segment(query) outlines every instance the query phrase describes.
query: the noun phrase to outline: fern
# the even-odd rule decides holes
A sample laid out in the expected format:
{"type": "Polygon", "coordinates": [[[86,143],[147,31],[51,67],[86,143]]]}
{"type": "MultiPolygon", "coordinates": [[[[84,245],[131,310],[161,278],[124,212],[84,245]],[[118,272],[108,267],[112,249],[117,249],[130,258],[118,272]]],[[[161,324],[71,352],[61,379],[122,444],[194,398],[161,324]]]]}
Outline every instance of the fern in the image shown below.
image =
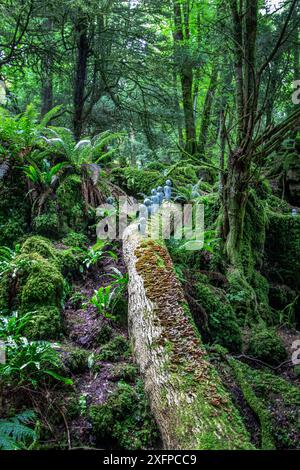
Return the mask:
{"type": "Polygon", "coordinates": [[[0,419],[0,450],[11,450],[26,449],[36,438],[36,433],[31,427],[27,426],[34,421],[35,417],[35,413],[31,410],[27,410],[23,412],[18,414],[13,417],[4,419],[0,419]]]}

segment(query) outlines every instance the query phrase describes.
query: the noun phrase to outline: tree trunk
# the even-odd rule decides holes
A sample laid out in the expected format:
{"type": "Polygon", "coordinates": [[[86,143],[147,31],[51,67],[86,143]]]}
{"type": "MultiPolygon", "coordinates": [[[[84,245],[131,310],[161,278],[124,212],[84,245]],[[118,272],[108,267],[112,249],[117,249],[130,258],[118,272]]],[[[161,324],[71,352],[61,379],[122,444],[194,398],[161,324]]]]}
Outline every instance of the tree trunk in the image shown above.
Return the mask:
{"type": "Polygon", "coordinates": [[[76,23],[75,27],[77,38],[76,42],[77,44],[77,57],[75,73],[74,94],[74,112],[73,123],[75,139],[79,141],[83,130],[83,117],[85,98],[85,88],[87,73],[87,68],[89,51],[88,30],[88,24],[86,18],[80,18],[76,23]]]}
{"type": "Polygon", "coordinates": [[[176,277],[170,256],[162,241],[158,242],[141,237],[137,231],[136,224],[132,224],[125,232],[123,238],[124,258],[129,272],[129,310],[128,314],[129,332],[135,359],[139,366],[145,382],[145,388],[150,400],[152,410],[160,430],[164,449],[188,450],[203,449],[247,449],[252,447],[241,417],[234,406],[215,369],[208,361],[205,349],[191,317],[182,289],[176,277]]]}
{"type": "MultiPolygon", "coordinates": [[[[53,82],[52,84],[53,76],[52,68],[53,66],[53,55],[50,47],[45,56],[42,59],[42,74],[41,81],[42,79],[41,88],[41,117],[48,113],[53,107],[53,82]]],[[[45,23],[45,29],[50,33],[53,29],[53,23],[51,19],[47,19],[45,23]]]]}
{"type": "Polygon", "coordinates": [[[201,156],[204,156],[207,142],[208,132],[211,120],[211,114],[213,102],[217,84],[218,70],[216,66],[212,69],[212,73],[208,89],[206,94],[201,123],[199,139],[198,150],[201,156]]]}
{"type": "Polygon", "coordinates": [[[183,11],[182,6],[178,0],[174,0],[174,24],[175,28],[173,33],[176,57],[178,64],[182,93],[182,97],[185,125],[186,142],[185,147],[186,151],[192,155],[196,152],[197,148],[196,141],[196,131],[194,114],[193,91],[193,66],[186,50],[186,45],[190,37],[189,27],[190,13],[188,0],[183,6],[183,11]]]}

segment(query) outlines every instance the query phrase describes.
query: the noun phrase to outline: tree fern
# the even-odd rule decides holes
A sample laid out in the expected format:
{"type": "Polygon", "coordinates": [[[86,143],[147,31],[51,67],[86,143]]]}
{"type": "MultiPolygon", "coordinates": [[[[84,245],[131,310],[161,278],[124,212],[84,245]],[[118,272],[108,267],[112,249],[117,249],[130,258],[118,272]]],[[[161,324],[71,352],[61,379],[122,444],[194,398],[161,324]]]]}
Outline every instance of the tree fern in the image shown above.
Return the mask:
{"type": "Polygon", "coordinates": [[[35,413],[31,410],[27,410],[18,414],[13,417],[4,419],[0,419],[0,450],[14,450],[23,449],[27,447],[34,441],[36,437],[36,433],[32,428],[27,425],[32,424],[35,418],[35,413]]]}

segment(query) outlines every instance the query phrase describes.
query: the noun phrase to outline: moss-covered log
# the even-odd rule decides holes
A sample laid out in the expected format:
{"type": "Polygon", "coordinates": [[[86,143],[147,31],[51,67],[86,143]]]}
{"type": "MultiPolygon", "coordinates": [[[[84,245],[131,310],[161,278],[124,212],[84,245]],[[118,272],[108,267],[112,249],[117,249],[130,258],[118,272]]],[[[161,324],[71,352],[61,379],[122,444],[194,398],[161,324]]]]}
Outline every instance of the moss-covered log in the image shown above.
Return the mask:
{"type": "Polygon", "coordinates": [[[209,363],[206,352],[192,319],[180,285],[177,280],[169,254],[163,243],[141,237],[137,231],[136,226],[131,225],[124,234],[124,254],[129,274],[129,331],[135,358],[139,366],[145,382],[145,387],[150,399],[152,409],[161,432],[164,448],[169,449],[243,449],[252,448],[249,437],[238,411],[234,406],[228,393],[223,386],[215,368],[209,363]]]}

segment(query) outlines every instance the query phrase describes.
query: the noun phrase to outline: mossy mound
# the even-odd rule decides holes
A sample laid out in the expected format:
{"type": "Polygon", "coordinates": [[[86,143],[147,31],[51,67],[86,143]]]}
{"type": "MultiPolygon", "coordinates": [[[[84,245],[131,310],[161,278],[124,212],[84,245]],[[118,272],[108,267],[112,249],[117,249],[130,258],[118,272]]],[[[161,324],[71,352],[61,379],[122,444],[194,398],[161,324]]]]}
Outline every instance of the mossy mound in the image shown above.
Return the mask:
{"type": "Polygon", "coordinates": [[[21,314],[31,313],[32,319],[26,328],[26,335],[31,339],[54,339],[58,338],[62,330],[62,325],[60,312],[64,295],[65,285],[65,281],[62,274],[63,269],[63,265],[59,250],[55,249],[49,240],[38,236],[28,238],[23,244],[19,255],[15,257],[12,267],[13,271],[2,276],[0,283],[0,300],[1,310],[10,310],[13,308],[19,310],[21,314]]]}
{"type": "Polygon", "coordinates": [[[225,347],[229,350],[240,352],[242,345],[242,340],[241,333],[234,310],[226,299],[224,291],[220,289],[211,286],[205,281],[198,280],[195,286],[195,295],[197,302],[199,302],[206,313],[207,323],[207,335],[209,343],[217,343],[225,347]]]}
{"type": "Polygon", "coordinates": [[[112,179],[112,181],[129,194],[136,196],[140,196],[144,194],[150,194],[151,189],[164,184],[166,179],[163,177],[161,172],[156,171],[140,170],[132,168],[118,168],[113,170],[110,175],[112,179]]]}
{"type": "Polygon", "coordinates": [[[133,386],[121,381],[118,384],[118,388],[108,399],[104,404],[91,406],[90,411],[90,417],[95,435],[100,442],[113,440],[117,447],[121,449],[136,450],[148,448],[152,447],[158,436],[155,423],[151,415],[149,405],[144,393],[143,385],[140,380],[133,386]]]}
{"type": "Polygon", "coordinates": [[[300,216],[293,216],[290,214],[282,214],[273,212],[269,212],[268,217],[268,224],[265,243],[266,257],[264,268],[271,281],[275,283],[288,285],[293,288],[300,289],[300,216]]]}
{"type": "Polygon", "coordinates": [[[264,326],[259,326],[252,331],[249,342],[247,351],[249,355],[266,363],[273,365],[277,365],[283,362],[287,358],[287,354],[284,345],[282,341],[276,332],[276,330],[272,328],[267,328],[264,326]]]}
{"type": "Polygon", "coordinates": [[[257,417],[259,421],[261,429],[261,448],[266,450],[275,449],[295,449],[299,447],[300,431],[299,411],[300,401],[300,393],[299,388],[291,384],[287,381],[271,372],[264,369],[254,369],[243,363],[234,359],[230,359],[229,363],[233,370],[237,380],[237,384],[241,389],[246,401],[257,417]]]}
{"type": "Polygon", "coordinates": [[[32,320],[26,327],[24,331],[25,336],[30,339],[37,340],[52,340],[58,338],[62,330],[62,323],[60,309],[54,306],[51,305],[47,306],[41,306],[36,310],[32,311],[32,320]]]}

